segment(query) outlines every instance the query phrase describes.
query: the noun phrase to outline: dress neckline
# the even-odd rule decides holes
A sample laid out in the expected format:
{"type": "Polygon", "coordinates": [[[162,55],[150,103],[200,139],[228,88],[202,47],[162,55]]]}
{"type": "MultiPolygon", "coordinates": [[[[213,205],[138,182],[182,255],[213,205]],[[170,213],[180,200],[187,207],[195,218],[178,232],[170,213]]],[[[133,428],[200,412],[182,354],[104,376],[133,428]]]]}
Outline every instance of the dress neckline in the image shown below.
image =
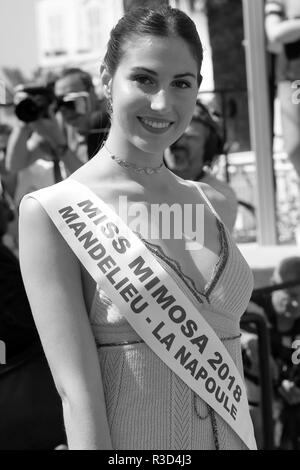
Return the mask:
{"type": "Polygon", "coordinates": [[[223,223],[216,217],[216,225],[219,233],[220,249],[217,261],[214,266],[210,277],[201,291],[196,286],[194,279],[184,273],[178,261],[168,256],[164,251],[160,245],[154,244],[142,238],[138,232],[135,233],[145,245],[165,266],[167,270],[172,270],[185,285],[197,301],[201,304],[205,302],[210,303],[210,297],[218,282],[226,266],[229,254],[229,246],[225,229],[223,223]]]}
{"type": "MultiPolygon", "coordinates": [[[[159,245],[153,244],[142,238],[138,232],[134,232],[141,240],[149,250],[165,264],[167,269],[170,268],[185,285],[193,295],[193,296],[198,302],[203,304],[205,301],[210,304],[210,297],[218,282],[226,266],[229,254],[229,245],[227,237],[225,225],[223,224],[208,198],[200,187],[196,182],[190,181],[198,191],[214,216],[215,216],[216,224],[218,230],[220,245],[220,249],[217,261],[214,266],[209,280],[207,281],[203,290],[197,288],[193,279],[185,274],[182,269],[179,262],[167,256],[159,245]]],[[[69,176],[69,180],[87,188],[94,193],[94,191],[85,184],[69,176]]],[[[94,194],[98,197],[96,193],[94,194]]]]}

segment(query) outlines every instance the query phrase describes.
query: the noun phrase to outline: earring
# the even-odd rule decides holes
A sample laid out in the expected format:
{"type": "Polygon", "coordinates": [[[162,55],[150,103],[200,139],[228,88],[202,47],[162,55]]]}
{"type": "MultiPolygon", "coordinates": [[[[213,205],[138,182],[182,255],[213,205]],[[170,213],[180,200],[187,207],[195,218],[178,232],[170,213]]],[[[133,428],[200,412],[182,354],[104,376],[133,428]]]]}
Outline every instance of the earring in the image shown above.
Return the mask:
{"type": "Polygon", "coordinates": [[[108,87],[107,92],[108,96],[107,97],[107,105],[108,113],[111,115],[113,113],[112,98],[110,89],[108,87]]]}

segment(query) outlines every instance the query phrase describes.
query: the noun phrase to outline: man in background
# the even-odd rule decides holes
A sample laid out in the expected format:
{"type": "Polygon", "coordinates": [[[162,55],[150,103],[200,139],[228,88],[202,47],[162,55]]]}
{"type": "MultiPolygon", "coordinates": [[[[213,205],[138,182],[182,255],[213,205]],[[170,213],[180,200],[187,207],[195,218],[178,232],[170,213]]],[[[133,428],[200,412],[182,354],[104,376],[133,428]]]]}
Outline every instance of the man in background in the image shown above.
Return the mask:
{"type": "Polygon", "coordinates": [[[24,86],[17,91],[15,98],[17,121],[8,142],[6,160],[7,171],[18,175],[18,186],[16,192],[15,201],[17,206],[23,196],[29,192],[40,189],[59,181],[75,171],[84,163],[95,154],[105,137],[109,125],[109,121],[104,102],[100,102],[96,95],[91,77],[87,72],[77,68],[65,69],[54,83],[44,87],[34,86],[30,87],[24,86]],[[32,109],[28,105],[28,100],[38,108],[36,115],[27,112],[32,109]]]}
{"type": "Polygon", "coordinates": [[[69,148],[81,155],[84,161],[93,157],[96,152],[100,147],[107,134],[110,123],[105,101],[100,101],[96,94],[91,77],[88,73],[77,68],[72,68],[64,70],[56,82],[54,88],[59,110],[61,114],[62,122],[66,127],[69,148]],[[76,102],[72,100],[72,96],[77,96],[78,100],[78,106],[76,110],[76,102]],[[83,150],[80,146],[86,146],[83,150]]]}
{"type": "Polygon", "coordinates": [[[210,196],[209,186],[206,191],[206,194],[213,204],[217,202],[220,217],[227,221],[227,227],[231,232],[235,223],[237,212],[237,198],[232,188],[225,182],[215,177],[211,172],[212,167],[222,153],[223,149],[223,142],[220,127],[206,106],[198,99],[196,105],[190,124],[183,134],[165,153],[164,159],[168,168],[183,179],[203,182],[215,189],[226,198],[226,203],[223,203],[222,199],[218,200],[215,192],[210,196]]]}

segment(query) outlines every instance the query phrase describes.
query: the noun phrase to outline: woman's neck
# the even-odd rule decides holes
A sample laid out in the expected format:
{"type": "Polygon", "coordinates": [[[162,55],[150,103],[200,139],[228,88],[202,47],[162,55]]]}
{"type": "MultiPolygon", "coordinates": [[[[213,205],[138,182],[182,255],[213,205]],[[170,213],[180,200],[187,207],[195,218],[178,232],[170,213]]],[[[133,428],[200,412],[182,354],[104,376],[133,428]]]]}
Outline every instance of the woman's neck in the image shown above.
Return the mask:
{"type": "Polygon", "coordinates": [[[135,158],[131,158],[131,154],[129,155],[126,151],[121,155],[111,149],[116,147],[109,148],[111,147],[108,139],[105,144],[98,153],[91,161],[96,164],[94,176],[96,177],[97,172],[101,173],[101,178],[105,181],[114,181],[122,184],[127,181],[134,181],[144,187],[151,187],[156,188],[164,187],[166,190],[166,178],[168,180],[174,176],[163,163],[162,158],[160,163],[156,168],[151,161],[145,163],[145,157],[143,160],[139,159],[136,152],[134,154],[135,158]],[[147,172],[150,167],[151,171],[147,172]],[[117,160],[121,158],[121,162],[117,160]],[[155,171],[152,172],[153,167],[155,171]]]}
{"type": "Polygon", "coordinates": [[[163,150],[160,152],[150,152],[144,151],[136,146],[131,142],[127,139],[121,137],[115,133],[112,129],[108,136],[107,141],[106,139],[105,147],[110,154],[123,161],[138,167],[141,168],[156,168],[160,167],[163,163],[163,150]]]}

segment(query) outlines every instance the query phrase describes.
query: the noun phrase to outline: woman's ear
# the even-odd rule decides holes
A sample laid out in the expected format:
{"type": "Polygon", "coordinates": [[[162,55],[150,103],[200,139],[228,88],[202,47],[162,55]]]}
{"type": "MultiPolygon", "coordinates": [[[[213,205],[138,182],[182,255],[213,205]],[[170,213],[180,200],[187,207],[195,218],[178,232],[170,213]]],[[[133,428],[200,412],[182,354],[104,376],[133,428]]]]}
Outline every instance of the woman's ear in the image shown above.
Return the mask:
{"type": "Polygon", "coordinates": [[[103,89],[104,94],[107,99],[111,98],[111,97],[112,77],[108,70],[106,65],[103,62],[100,67],[100,77],[103,89]]]}

